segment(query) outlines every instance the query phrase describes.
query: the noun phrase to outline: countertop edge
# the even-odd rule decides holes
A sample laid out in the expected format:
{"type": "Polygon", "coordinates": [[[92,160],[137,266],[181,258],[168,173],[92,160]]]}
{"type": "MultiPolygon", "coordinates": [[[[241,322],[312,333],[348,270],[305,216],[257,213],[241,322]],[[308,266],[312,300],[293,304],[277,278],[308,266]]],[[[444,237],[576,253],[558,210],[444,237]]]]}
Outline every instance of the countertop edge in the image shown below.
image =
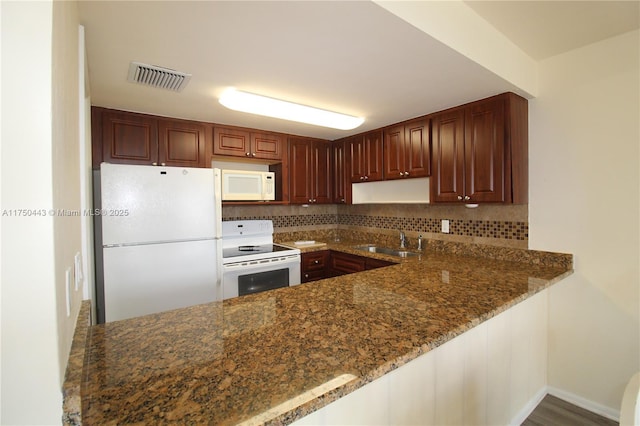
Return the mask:
{"type": "MultiPolygon", "coordinates": [[[[369,372],[363,377],[355,379],[344,385],[326,392],[307,402],[277,416],[265,420],[261,425],[268,426],[280,426],[290,424],[322,408],[354,391],[423,355],[511,308],[521,302],[548,288],[554,284],[573,274],[575,270],[571,269],[551,279],[534,285],[529,291],[490,311],[460,326],[448,333],[429,343],[414,348],[397,359],[388,362],[369,372]]],[[[320,251],[328,248],[319,248],[320,251]]]]}
{"type": "Polygon", "coordinates": [[[74,426],[82,424],[82,402],[81,391],[85,359],[85,354],[89,328],[91,324],[91,300],[83,300],[81,306],[77,319],[73,338],[63,384],[62,388],[63,400],[63,412],[62,421],[63,425],[72,425],[74,426]]]}

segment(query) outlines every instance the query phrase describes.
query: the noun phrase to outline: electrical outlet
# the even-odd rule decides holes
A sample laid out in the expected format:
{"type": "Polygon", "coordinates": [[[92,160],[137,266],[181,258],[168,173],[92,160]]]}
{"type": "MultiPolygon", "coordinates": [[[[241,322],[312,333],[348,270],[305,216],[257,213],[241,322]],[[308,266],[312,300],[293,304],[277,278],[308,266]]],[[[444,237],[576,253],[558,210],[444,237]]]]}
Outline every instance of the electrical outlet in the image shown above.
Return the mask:
{"type": "Polygon", "coordinates": [[[448,284],[449,282],[449,271],[447,270],[442,270],[442,275],[441,279],[443,283],[448,284]]]}
{"type": "Polygon", "coordinates": [[[442,233],[449,233],[450,229],[450,225],[449,220],[443,219],[441,222],[441,229],[442,233]]]}

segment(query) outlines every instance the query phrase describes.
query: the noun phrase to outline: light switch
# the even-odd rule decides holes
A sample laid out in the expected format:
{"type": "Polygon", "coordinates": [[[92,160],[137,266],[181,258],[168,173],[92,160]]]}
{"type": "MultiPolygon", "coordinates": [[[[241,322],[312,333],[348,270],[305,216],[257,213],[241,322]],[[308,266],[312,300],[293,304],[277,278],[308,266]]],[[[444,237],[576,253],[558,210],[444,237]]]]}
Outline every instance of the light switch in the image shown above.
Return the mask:
{"type": "Polygon", "coordinates": [[[449,233],[449,220],[445,219],[444,218],[441,222],[441,229],[442,233],[449,233]]]}
{"type": "Polygon", "coordinates": [[[75,287],[75,291],[79,291],[79,285],[82,281],[84,277],[83,278],[82,265],[81,255],[78,251],[74,258],[75,287]]]}
{"type": "Polygon", "coordinates": [[[72,274],[72,268],[70,267],[66,269],[65,274],[66,304],[66,314],[69,318],[71,311],[72,290],[72,283],[73,279],[72,274]]]}

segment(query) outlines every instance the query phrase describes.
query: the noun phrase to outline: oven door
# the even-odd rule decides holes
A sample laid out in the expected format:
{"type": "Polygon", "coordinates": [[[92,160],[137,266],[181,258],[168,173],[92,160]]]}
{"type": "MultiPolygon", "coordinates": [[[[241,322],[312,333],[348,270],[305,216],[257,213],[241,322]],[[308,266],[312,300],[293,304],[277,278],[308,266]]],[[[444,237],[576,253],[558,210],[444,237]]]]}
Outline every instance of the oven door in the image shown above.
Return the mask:
{"type": "Polygon", "coordinates": [[[272,258],[237,262],[223,264],[223,298],[226,299],[269,290],[277,288],[291,286],[300,284],[300,255],[290,255],[272,258]]]}

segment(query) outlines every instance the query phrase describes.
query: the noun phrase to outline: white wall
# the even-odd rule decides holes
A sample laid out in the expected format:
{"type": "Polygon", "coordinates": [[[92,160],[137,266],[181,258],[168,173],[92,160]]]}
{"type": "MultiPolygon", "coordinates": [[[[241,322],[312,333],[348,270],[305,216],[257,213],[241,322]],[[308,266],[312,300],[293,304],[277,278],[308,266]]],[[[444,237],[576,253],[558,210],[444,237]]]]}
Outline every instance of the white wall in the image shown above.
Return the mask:
{"type": "Polygon", "coordinates": [[[589,407],[616,417],[626,381],[640,368],[639,263],[639,146],[640,137],[639,32],[635,31],[548,59],[540,63],[539,96],[530,102],[530,164],[529,247],[533,249],[570,252],[575,256],[575,274],[550,289],[549,385],[580,403],[595,404],[589,407]]]}
{"type": "Polygon", "coordinates": [[[1,285],[1,424],[60,424],[62,412],[61,384],[64,376],[72,334],[80,304],[81,292],[73,292],[71,311],[67,316],[65,286],[65,270],[73,265],[73,255],[80,250],[80,218],[51,215],[50,209],[79,209],[78,122],[78,21],[75,2],[0,2],[2,53],[2,107],[1,208],[3,213],[15,209],[33,209],[46,215],[25,217],[8,214],[2,216],[1,285]]]}
{"type": "Polygon", "coordinates": [[[81,110],[80,97],[79,20],[76,2],[66,1],[53,1],[52,74],[52,160],[53,208],[57,210],[73,211],[81,216],[67,216],[56,214],[54,220],[54,243],[57,305],[59,341],[60,372],[63,377],[83,293],[83,283],[75,281],[74,256],[82,252],[82,222],[87,218],[82,216],[80,156],[80,140],[81,128],[85,123],[80,121],[81,110]],[[65,271],[71,271],[72,282],[69,289],[65,283],[65,271]],[[69,295],[69,310],[67,313],[67,291],[69,295]]]}

